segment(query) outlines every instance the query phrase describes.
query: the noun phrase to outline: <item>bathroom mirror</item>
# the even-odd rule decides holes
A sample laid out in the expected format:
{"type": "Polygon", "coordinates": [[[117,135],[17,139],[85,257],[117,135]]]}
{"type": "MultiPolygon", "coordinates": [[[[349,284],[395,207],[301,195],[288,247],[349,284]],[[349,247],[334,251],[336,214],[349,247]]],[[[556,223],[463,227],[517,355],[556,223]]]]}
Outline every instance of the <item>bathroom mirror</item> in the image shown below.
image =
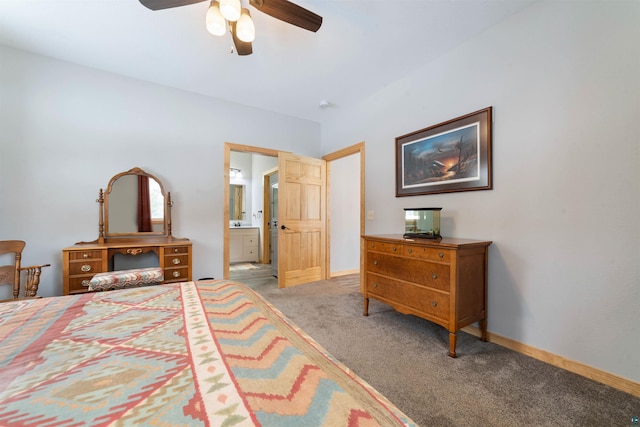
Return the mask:
{"type": "Polygon", "coordinates": [[[230,221],[243,221],[245,212],[245,185],[231,184],[230,187],[230,221]]]}
{"type": "Polygon", "coordinates": [[[104,231],[106,236],[167,235],[167,220],[170,216],[169,211],[170,207],[162,183],[154,176],[137,167],[128,171],[117,174],[110,181],[104,195],[104,231]]]}

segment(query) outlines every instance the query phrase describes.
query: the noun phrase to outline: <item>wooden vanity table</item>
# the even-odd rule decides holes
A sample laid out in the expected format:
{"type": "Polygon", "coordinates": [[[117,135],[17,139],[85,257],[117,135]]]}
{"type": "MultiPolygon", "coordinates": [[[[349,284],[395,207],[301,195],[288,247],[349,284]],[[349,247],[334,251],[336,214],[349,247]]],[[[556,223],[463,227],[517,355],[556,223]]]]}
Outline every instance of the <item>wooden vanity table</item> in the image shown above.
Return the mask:
{"type": "Polygon", "coordinates": [[[487,341],[487,286],[488,246],[493,242],[462,239],[405,239],[400,235],[379,235],[377,236],[362,236],[364,243],[364,264],[363,275],[364,315],[368,315],[369,298],[374,298],[388,304],[401,313],[412,314],[445,327],[449,332],[449,356],[456,357],[457,332],[462,328],[475,322],[479,322],[482,340],[487,341]]]}
{"type": "Polygon", "coordinates": [[[137,238],[111,240],[102,244],[94,243],[79,243],[71,247],[63,248],[63,290],[65,295],[87,292],[90,279],[97,273],[112,271],[112,257],[117,253],[134,256],[153,251],[158,256],[159,266],[164,272],[164,283],[187,281],[191,280],[192,274],[192,243],[187,239],[173,239],[153,237],[143,239],[137,238]]]}
{"type": "Polygon", "coordinates": [[[192,244],[189,239],[172,237],[171,228],[171,196],[169,192],[165,193],[161,181],[137,167],[112,177],[104,194],[100,188],[98,201],[100,205],[99,216],[99,238],[91,242],[80,242],[62,250],[63,260],[63,295],[87,292],[90,279],[97,273],[113,271],[113,259],[116,254],[132,257],[152,252],[158,256],[158,266],[164,270],[164,283],[187,281],[192,280],[192,244]],[[136,216],[139,192],[148,193],[150,201],[146,202],[151,212],[150,219],[144,227],[152,231],[140,231],[136,216]]]}

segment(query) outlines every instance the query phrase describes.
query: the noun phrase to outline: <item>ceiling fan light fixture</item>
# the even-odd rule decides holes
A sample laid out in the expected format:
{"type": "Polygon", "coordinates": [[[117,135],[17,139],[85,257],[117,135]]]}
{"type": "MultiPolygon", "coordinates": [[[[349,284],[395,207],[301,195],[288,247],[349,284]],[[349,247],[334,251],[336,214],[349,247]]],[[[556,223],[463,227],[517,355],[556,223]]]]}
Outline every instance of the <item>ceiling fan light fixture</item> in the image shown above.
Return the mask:
{"type": "Polygon", "coordinates": [[[253,21],[247,8],[242,8],[242,12],[240,17],[237,22],[236,27],[236,34],[239,39],[244,42],[250,42],[254,41],[255,37],[255,26],[253,21]]]}
{"type": "Polygon", "coordinates": [[[220,10],[220,3],[216,0],[212,0],[206,14],[206,27],[209,32],[214,35],[219,36],[223,36],[226,32],[227,23],[220,10]]]}
{"type": "Polygon", "coordinates": [[[241,5],[240,0],[220,0],[220,10],[222,14],[227,21],[235,22],[240,18],[242,9],[241,5]]]}

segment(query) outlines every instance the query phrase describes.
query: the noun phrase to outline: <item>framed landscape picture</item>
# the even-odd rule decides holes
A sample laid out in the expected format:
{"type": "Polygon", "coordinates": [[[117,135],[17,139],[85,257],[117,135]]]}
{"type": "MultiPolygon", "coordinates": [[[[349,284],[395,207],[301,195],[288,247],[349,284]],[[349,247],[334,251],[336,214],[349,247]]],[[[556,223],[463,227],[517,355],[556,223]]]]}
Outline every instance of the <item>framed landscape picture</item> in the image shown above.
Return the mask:
{"type": "Polygon", "coordinates": [[[491,156],[492,132],[492,106],[484,109],[423,129],[396,138],[396,197],[478,190],[492,189],[491,156]]]}

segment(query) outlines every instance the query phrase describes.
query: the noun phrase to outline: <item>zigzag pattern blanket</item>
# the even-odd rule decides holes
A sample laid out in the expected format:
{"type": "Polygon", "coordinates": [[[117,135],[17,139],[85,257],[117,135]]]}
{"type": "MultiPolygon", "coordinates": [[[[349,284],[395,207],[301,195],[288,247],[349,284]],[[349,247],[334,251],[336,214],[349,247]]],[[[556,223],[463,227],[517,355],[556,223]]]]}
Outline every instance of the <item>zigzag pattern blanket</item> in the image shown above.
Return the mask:
{"type": "Polygon", "coordinates": [[[272,306],[243,284],[229,281],[189,282],[115,291],[22,301],[0,304],[0,426],[70,427],[75,426],[341,426],[398,426],[415,424],[392,404],[330,355],[284,317],[272,306]]]}

